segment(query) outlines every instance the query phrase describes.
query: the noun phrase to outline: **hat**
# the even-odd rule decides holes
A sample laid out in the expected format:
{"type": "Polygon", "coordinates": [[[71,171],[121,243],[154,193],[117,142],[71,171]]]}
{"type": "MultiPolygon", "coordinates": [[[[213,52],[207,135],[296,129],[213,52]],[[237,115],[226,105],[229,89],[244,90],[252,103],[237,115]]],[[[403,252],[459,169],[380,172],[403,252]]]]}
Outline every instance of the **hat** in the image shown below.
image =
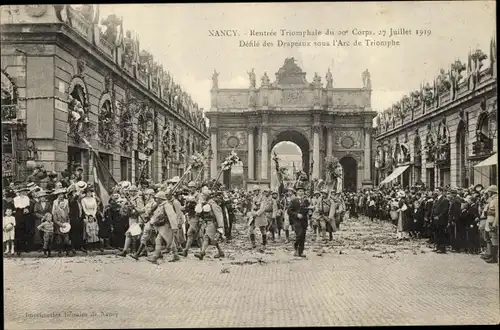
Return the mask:
{"type": "Polygon", "coordinates": [[[129,192],[134,192],[138,191],[138,189],[136,185],[131,185],[128,189],[129,192]]]}
{"type": "Polygon", "coordinates": [[[490,185],[486,190],[486,192],[489,192],[498,193],[498,189],[496,185],[490,185]]]}
{"type": "Polygon", "coordinates": [[[16,196],[16,194],[14,190],[10,189],[8,189],[7,191],[6,189],[5,196],[7,198],[15,198],[16,196]]]}
{"type": "Polygon", "coordinates": [[[78,171],[83,171],[83,167],[82,166],[78,166],[78,168],[77,166],[75,170],[78,171]]]}
{"type": "Polygon", "coordinates": [[[67,233],[71,230],[71,226],[70,223],[63,223],[59,228],[59,229],[61,232],[62,233],[67,233]]]}
{"type": "Polygon", "coordinates": [[[188,184],[188,188],[189,187],[191,188],[196,187],[196,183],[194,181],[190,181],[188,184]]]}
{"type": "Polygon", "coordinates": [[[480,184],[478,184],[474,186],[474,190],[478,192],[482,192],[480,191],[484,190],[484,187],[480,184]]]}
{"type": "Polygon", "coordinates": [[[144,194],[149,195],[147,194],[151,195],[154,195],[155,193],[153,189],[149,188],[150,189],[146,189],[144,193],[144,194]]]}
{"type": "Polygon", "coordinates": [[[36,197],[38,198],[47,196],[47,192],[43,190],[39,191],[37,194],[36,192],[36,197]]]}
{"type": "Polygon", "coordinates": [[[165,200],[167,200],[167,195],[165,191],[159,191],[159,192],[155,194],[154,198],[165,200]]]}
{"type": "Polygon", "coordinates": [[[124,181],[120,182],[120,184],[121,188],[125,189],[131,186],[132,185],[130,181],[124,181]]]}
{"type": "Polygon", "coordinates": [[[82,190],[87,188],[87,183],[83,181],[80,181],[76,183],[76,188],[82,190]]]}
{"type": "Polygon", "coordinates": [[[314,191],[313,195],[320,195],[321,194],[320,191],[314,191]]]}
{"type": "Polygon", "coordinates": [[[20,184],[16,190],[18,192],[25,191],[29,191],[30,189],[26,186],[28,185],[22,184],[21,185],[20,184]]]}
{"type": "Polygon", "coordinates": [[[211,192],[209,188],[205,186],[203,188],[202,186],[201,193],[205,195],[209,195],[211,192]]]}
{"type": "Polygon", "coordinates": [[[14,229],[14,225],[12,223],[8,223],[5,227],[5,232],[9,232],[13,230],[14,229]]]}
{"type": "Polygon", "coordinates": [[[323,189],[319,192],[323,194],[328,194],[328,190],[327,189],[323,189]]]}
{"type": "Polygon", "coordinates": [[[304,185],[300,184],[298,184],[295,189],[298,191],[299,190],[303,190],[305,191],[306,189],[304,185]]]}
{"type": "Polygon", "coordinates": [[[178,183],[180,181],[180,177],[178,176],[174,176],[170,181],[173,183],[178,183]]]}
{"type": "Polygon", "coordinates": [[[292,187],[291,186],[287,188],[287,191],[290,191],[294,193],[297,191],[292,187]]]}
{"type": "Polygon", "coordinates": [[[273,196],[274,194],[278,195],[278,191],[272,191],[273,196]]]}
{"type": "Polygon", "coordinates": [[[52,177],[57,177],[58,176],[57,172],[53,171],[47,174],[49,175],[47,176],[52,177]]]}
{"type": "Polygon", "coordinates": [[[266,187],[262,189],[262,192],[265,193],[269,193],[270,191],[270,189],[266,187]]]}
{"type": "Polygon", "coordinates": [[[26,187],[28,190],[32,190],[32,189],[36,188],[36,184],[33,182],[29,182],[26,186],[26,187]]]}
{"type": "Polygon", "coordinates": [[[260,191],[261,190],[260,186],[256,185],[254,185],[252,190],[255,191],[260,191]]]}

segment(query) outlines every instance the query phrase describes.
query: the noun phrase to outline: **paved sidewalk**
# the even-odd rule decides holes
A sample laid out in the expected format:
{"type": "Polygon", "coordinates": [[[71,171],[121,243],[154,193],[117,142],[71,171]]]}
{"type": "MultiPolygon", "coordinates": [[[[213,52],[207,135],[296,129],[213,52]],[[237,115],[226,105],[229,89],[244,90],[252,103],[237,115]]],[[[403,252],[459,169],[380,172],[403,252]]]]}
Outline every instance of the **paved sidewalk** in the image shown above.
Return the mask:
{"type": "Polygon", "coordinates": [[[4,282],[5,324],[6,329],[65,328],[184,327],[301,326],[353,325],[480,324],[495,324],[499,322],[499,307],[498,265],[487,264],[476,255],[456,254],[436,255],[421,242],[395,242],[392,226],[386,223],[370,224],[365,219],[344,224],[342,230],[335,234],[334,242],[322,246],[313,242],[306,247],[307,259],[291,258],[290,244],[285,248],[282,243],[271,244],[264,253],[247,250],[242,226],[238,226],[238,234],[233,242],[224,248],[229,256],[220,260],[210,258],[202,262],[191,255],[177,263],[151,264],[144,260],[123,259],[111,255],[88,257],[39,259],[4,259],[5,278],[4,282]]]}

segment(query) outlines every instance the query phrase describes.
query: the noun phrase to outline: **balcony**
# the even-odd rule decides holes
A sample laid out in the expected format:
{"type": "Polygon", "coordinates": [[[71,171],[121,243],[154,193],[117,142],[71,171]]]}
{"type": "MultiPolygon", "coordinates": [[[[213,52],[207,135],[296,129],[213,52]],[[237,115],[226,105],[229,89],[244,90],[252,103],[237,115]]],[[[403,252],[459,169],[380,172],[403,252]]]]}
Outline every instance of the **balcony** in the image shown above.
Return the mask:
{"type": "Polygon", "coordinates": [[[493,139],[487,138],[481,138],[483,139],[473,142],[473,152],[474,156],[489,156],[493,151],[493,139]]]}

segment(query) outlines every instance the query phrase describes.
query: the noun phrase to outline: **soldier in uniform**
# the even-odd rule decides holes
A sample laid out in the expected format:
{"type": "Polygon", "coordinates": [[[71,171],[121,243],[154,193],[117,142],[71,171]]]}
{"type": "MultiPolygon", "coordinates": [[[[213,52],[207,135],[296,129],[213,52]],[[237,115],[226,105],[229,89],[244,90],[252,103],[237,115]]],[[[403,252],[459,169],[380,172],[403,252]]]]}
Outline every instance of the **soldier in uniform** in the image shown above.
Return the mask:
{"type": "Polygon", "coordinates": [[[279,206],[278,193],[277,191],[273,191],[271,195],[272,199],[272,208],[273,210],[271,223],[270,223],[269,227],[271,235],[272,242],[275,243],[275,237],[276,231],[278,234],[278,238],[280,238],[280,226],[279,222],[281,215],[281,210],[279,206]]]}
{"type": "Polygon", "coordinates": [[[291,187],[289,187],[286,192],[286,196],[282,199],[281,208],[283,211],[283,228],[285,232],[285,243],[289,243],[290,239],[290,230],[293,230],[293,225],[290,220],[290,218],[287,211],[289,206],[292,199],[295,198],[295,189],[291,187]]]}
{"type": "Polygon", "coordinates": [[[206,250],[209,245],[213,245],[217,248],[218,252],[213,258],[220,258],[224,257],[224,253],[218,242],[219,237],[224,237],[224,226],[222,212],[221,208],[219,207],[211,197],[211,192],[207,187],[203,187],[202,192],[202,197],[196,207],[196,212],[202,222],[201,229],[203,236],[203,241],[200,253],[196,253],[195,256],[202,261],[206,254],[206,250]]]}
{"type": "Polygon", "coordinates": [[[187,257],[190,248],[193,242],[199,238],[200,234],[200,222],[199,215],[197,214],[195,209],[201,199],[209,197],[201,194],[196,193],[191,184],[195,182],[190,182],[188,186],[191,190],[189,195],[185,199],[184,211],[187,217],[187,241],[184,249],[182,253],[183,257],[187,257]]]}
{"type": "Polygon", "coordinates": [[[270,190],[266,187],[262,192],[262,199],[261,197],[258,210],[254,211],[253,216],[253,221],[250,222],[249,232],[252,245],[252,249],[256,247],[255,227],[258,227],[261,233],[262,237],[262,245],[264,249],[267,244],[267,229],[268,225],[272,218],[273,212],[273,207],[272,198],[270,195],[270,190]]]}
{"type": "MultiPolygon", "coordinates": [[[[138,189],[134,184],[128,189],[129,197],[128,203],[130,207],[129,224],[129,228],[140,221],[143,222],[143,219],[139,220],[140,215],[144,213],[144,203],[142,197],[138,193],[138,189]]],[[[138,237],[131,235],[130,230],[127,230],[126,234],[125,242],[123,250],[116,255],[123,257],[127,256],[127,251],[132,247],[132,251],[136,252],[137,247],[137,243],[138,237]]]]}
{"type": "Polygon", "coordinates": [[[139,247],[135,253],[130,255],[130,256],[136,260],[141,256],[147,256],[147,252],[146,248],[147,244],[150,240],[154,229],[149,220],[154,213],[159,204],[163,202],[162,198],[157,198],[158,194],[154,194],[154,190],[152,189],[147,189],[145,192],[146,195],[154,195],[154,197],[148,200],[144,208],[144,212],[141,217],[145,222],[142,234],[141,234],[139,247]]]}
{"type": "Polygon", "coordinates": [[[496,185],[492,185],[486,189],[486,193],[489,195],[486,206],[484,211],[486,218],[485,228],[487,243],[490,247],[490,257],[484,259],[488,263],[498,263],[499,239],[499,234],[498,195],[497,197],[498,190],[496,185]]]}
{"type": "Polygon", "coordinates": [[[168,262],[174,262],[179,260],[179,257],[175,240],[177,234],[179,229],[179,220],[182,215],[182,207],[179,201],[174,198],[173,194],[168,191],[166,192],[160,191],[154,197],[163,201],[157,208],[153,214],[150,221],[151,225],[155,226],[158,233],[155,243],[155,250],[152,256],[148,257],[148,261],[155,263],[162,257],[161,255],[162,243],[166,241],[166,247],[172,251],[173,256],[168,262]]]}
{"type": "Polygon", "coordinates": [[[328,197],[328,190],[324,189],[320,191],[321,195],[317,204],[316,209],[318,214],[319,220],[319,224],[321,235],[321,239],[324,241],[326,238],[326,234],[327,228],[330,235],[330,240],[334,239],[332,233],[334,227],[334,219],[330,217],[330,215],[332,208],[332,203],[328,197]],[[331,222],[333,222],[333,226],[332,227],[331,222]]]}
{"type": "Polygon", "coordinates": [[[294,245],[295,251],[294,256],[305,257],[303,253],[305,241],[306,232],[308,224],[307,213],[308,215],[308,208],[310,204],[309,200],[304,196],[305,192],[305,187],[299,184],[296,189],[297,191],[297,196],[291,200],[288,209],[288,214],[291,222],[293,222],[296,236],[296,239],[294,245]]]}
{"type": "Polygon", "coordinates": [[[320,191],[314,191],[313,196],[311,199],[310,211],[309,212],[310,217],[311,221],[311,226],[313,230],[313,234],[315,235],[315,240],[319,242],[320,236],[320,224],[319,224],[321,216],[320,214],[321,212],[320,207],[321,209],[321,195],[320,191]]]}

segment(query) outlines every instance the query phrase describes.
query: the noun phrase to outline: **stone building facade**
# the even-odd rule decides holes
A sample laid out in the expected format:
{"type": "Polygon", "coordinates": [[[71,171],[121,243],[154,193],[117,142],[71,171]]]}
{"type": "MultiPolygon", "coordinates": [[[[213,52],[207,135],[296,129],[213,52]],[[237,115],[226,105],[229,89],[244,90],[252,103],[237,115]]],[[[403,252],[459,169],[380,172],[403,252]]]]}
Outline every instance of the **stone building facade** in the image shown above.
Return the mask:
{"type": "MultiPolygon", "coordinates": [[[[262,77],[260,87],[256,86],[256,75],[254,71],[249,72],[249,89],[237,89],[220,88],[218,84],[218,73],[214,71],[211,103],[211,108],[207,115],[210,121],[211,161],[210,172],[212,178],[216,178],[220,170],[220,165],[233,149],[237,152],[243,163],[245,182],[269,187],[271,174],[274,169],[271,151],[276,144],[283,141],[293,141],[302,151],[302,168],[314,178],[325,178],[325,160],[327,156],[336,157],[344,169],[344,189],[352,190],[371,185],[371,169],[373,164],[371,160],[372,122],[376,114],[371,108],[371,84],[368,70],[363,73],[363,88],[333,88],[333,76],[329,70],[326,75],[326,86],[324,86],[319,75],[315,74],[312,83],[306,81],[306,74],[295,62],[294,58],[288,58],[276,74],[276,80],[272,83],[266,72],[262,77]]],[[[227,175],[223,179],[226,184],[231,183],[227,175]]]]}
{"type": "Polygon", "coordinates": [[[497,98],[496,43],[492,38],[488,54],[480,50],[470,53],[467,64],[457,60],[446,70],[442,70],[432,84],[427,83],[379,115],[376,120],[375,152],[375,183],[380,183],[399,168],[402,173],[393,181],[408,187],[422,181],[427,187],[433,188],[438,186],[467,187],[478,184],[486,186],[497,182],[497,165],[474,167],[474,166],[497,153],[497,98]]]}
{"type": "Polygon", "coordinates": [[[12,177],[23,179],[27,160],[31,158],[47,170],[61,172],[74,165],[83,167],[85,180],[91,180],[92,159],[89,152],[90,145],[94,148],[117,180],[135,181],[141,172],[156,180],[181,174],[188,164],[190,155],[197,151],[202,152],[209,135],[203,112],[186,92],[182,91],[171,75],[147,52],[140,49],[138,39],[132,37],[131,31],[123,32],[123,21],[112,15],[102,20],[105,30],[100,24],[99,12],[94,5],[84,5],[76,9],[68,5],[2,5],[1,19],[2,127],[15,133],[9,155],[14,162],[3,161],[3,169],[10,169],[12,177]],[[150,158],[145,157],[149,150],[153,152],[150,158]]]}

